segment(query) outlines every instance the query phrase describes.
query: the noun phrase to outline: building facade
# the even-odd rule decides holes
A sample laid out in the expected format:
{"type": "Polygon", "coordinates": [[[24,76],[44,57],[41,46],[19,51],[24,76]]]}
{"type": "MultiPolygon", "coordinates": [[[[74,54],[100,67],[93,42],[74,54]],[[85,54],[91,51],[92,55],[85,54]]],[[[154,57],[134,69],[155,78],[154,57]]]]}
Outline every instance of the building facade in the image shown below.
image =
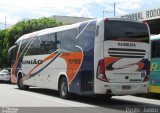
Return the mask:
{"type": "Polygon", "coordinates": [[[56,20],[65,24],[72,24],[80,22],[90,20],[95,18],[80,17],[66,16],[62,16],[54,15],[52,16],[51,17],[56,20]]]}
{"type": "Polygon", "coordinates": [[[154,8],[156,9],[152,9],[138,12],[130,14],[119,16],[117,17],[120,18],[121,18],[129,20],[140,21],[147,22],[150,28],[151,34],[160,34],[160,8],[154,8]]]}

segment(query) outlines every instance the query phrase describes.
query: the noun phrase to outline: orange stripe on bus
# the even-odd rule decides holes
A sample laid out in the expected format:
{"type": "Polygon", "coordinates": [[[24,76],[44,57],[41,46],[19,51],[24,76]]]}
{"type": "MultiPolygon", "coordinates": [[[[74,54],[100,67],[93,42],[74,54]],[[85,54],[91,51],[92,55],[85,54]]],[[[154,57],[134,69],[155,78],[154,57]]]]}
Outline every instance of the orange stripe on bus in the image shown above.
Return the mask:
{"type": "Polygon", "coordinates": [[[138,67],[137,71],[139,71],[144,67],[144,63],[143,62],[139,62],[138,64],[137,62],[138,67]]]}
{"type": "MultiPolygon", "coordinates": [[[[42,64],[37,64],[25,77],[24,76],[23,80],[29,79],[28,78],[35,69],[41,65],[42,64]]],[[[43,60],[42,59],[43,63],[53,58],[53,56],[54,58],[56,54],[54,53],[53,53],[52,54],[48,56],[44,59],[43,60]]]]}
{"type": "Polygon", "coordinates": [[[104,58],[105,66],[106,67],[112,63],[117,61],[122,58],[112,57],[106,57],[104,58]]]}
{"type": "Polygon", "coordinates": [[[69,85],[74,78],[79,70],[78,70],[80,67],[82,63],[83,55],[83,53],[81,52],[72,52],[70,53],[62,53],[60,57],[64,59],[66,62],[67,66],[67,70],[66,71],[68,72],[66,72],[68,79],[69,85]]]}
{"type": "Polygon", "coordinates": [[[15,63],[12,67],[12,74],[11,79],[12,83],[16,83],[17,82],[16,71],[16,66],[18,63],[19,58],[17,57],[19,57],[17,52],[16,57],[15,63]]]}

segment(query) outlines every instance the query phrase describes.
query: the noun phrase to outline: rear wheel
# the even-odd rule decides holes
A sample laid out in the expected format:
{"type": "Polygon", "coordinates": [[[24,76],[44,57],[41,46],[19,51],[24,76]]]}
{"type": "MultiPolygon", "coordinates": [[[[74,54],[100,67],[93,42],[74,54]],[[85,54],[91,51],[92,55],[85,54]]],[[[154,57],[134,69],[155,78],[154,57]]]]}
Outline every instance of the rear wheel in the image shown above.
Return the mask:
{"type": "Polygon", "coordinates": [[[59,89],[60,97],[64,99],[68,99],[69,97],[68,87],[67,80],[64,76],[60,81],[59,89]]]}
{"type": "Polygon", "coordinates": [[[19,89],[21,90],[25,90],[29,89],[29,86],[28,85],[24,85],[23,82],[22,76],[20,76],[19,75],[17,84],[19,89]]]}

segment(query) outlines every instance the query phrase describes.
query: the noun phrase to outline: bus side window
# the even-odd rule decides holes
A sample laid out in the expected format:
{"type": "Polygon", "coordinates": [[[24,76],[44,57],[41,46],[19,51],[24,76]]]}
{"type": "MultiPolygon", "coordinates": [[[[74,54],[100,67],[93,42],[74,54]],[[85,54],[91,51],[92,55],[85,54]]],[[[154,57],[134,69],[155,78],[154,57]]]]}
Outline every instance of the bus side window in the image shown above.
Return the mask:
{"type": "Polygon", "coordinates": [[[52,46],[52,50],[54,50],[52,52],[57,50],[60,49],[60,42],[57,36],[57,33],[54,33],[50,34],[51,41],[51,45],[49,46],[52,46]]]}
{"type": "Polygon", "coordinates": [[[39,38],[40,37],[36,37],[33,41],[32,43],[31,41],[31,44],[26,54],[27,55],[39,55],[41,51],[40,50],[40,46],[39,41],[40,43],[39,38]]]}
{"type": "Polygon", "coordinates": [[[80,45],[83,49],[84,51],[88,51],[92,49],[93,49],[94,45],[94,40],[96,33],[96,25],[94,21],[90,23],[89,23],[86,28],[82,28],[84,27],[83,23],[78,29],[79,29],[79,33],[80,33],[82,34],[78,37],[77,41],[77,45],[80,45]]]}
{"type": "Polygon", "coordinates": [[[61,51],[66,52],[71,52],[75,51],[75,41],[76,33],[76,29],[69,29],[64,31],[63,32],[62,30],[60,39],[61,41],[61,51]]]}
{"type": "Polygon", "coordinates": [[[31,42],[29,41],[33,39],[24,39],[23,41],[22,39],[21,46],[21,47],[19,51],[19,57],[22,57],[23,59],[24,55],[28,55],[28,50],[29,44],[27,43],[31,42]],[[27,44],[28,44],[28,45],[27,46],[27,44]],[[26,51],[27,51],[27,52],[26,53],[26,51]]]}

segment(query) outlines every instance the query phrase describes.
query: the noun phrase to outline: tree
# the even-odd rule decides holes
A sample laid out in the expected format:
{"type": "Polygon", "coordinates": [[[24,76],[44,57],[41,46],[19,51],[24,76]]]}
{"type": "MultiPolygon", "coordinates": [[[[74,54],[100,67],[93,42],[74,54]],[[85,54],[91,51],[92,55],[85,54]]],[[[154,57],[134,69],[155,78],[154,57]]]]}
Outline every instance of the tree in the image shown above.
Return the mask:
{"type": "Polygon", "coordinates": [[[21,36],[28,33],[43,29],[48,28],[59,26],[63,25],[62,22],[58,22],[54,19],[53,18],[49,18],[43,17],[43,18],[27,20],[24,20],[20,21],[14,25],[10,28],[5,30],[0,30],[0,66],[3,66],[1,67],[0,68],[9,67],[10,65],[9,60],[7,56],[8,50],[10,47],[14,45],[15,41],[21,36]]]}

